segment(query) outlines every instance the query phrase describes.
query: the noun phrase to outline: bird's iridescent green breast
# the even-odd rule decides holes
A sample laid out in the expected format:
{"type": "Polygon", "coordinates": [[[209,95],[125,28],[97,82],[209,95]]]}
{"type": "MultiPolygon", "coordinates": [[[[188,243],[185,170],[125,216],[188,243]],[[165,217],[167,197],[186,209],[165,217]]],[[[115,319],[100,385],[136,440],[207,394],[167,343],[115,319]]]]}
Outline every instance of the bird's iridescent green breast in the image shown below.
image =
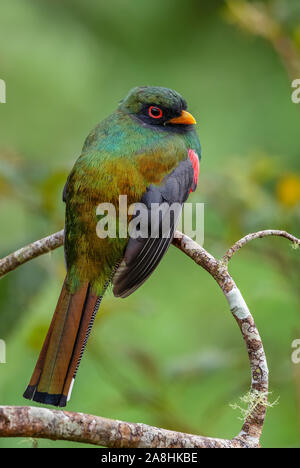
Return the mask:
{"type": "Polygon", "coordinates": [[[163,130],[151,129],[138,123],[135,119],[118,111],[110,116],[95,128],[87,138],[81,155],[77,161],[69,177],[66,193],[67,204],[66,213],[66,232],[65,247],[69,281],[71,287],[76,289],[76,285],[88,281],[95,285],[95,289],[98,294],[112,269],[122,256],[128,239],[98,239],[96,232],[97,221],[96,210],[99,203],[108,202],[116,206],[116,213],[118,217],[118,207],[119,195],[127,195],[129,205],[140,201],[142,196],[149,184],[160,184],[166,175],[174,169],[180,161],[187,158],[190,146],[197,151],[197,138],[191,131],[189,135],[171,134],[163,130]]]}

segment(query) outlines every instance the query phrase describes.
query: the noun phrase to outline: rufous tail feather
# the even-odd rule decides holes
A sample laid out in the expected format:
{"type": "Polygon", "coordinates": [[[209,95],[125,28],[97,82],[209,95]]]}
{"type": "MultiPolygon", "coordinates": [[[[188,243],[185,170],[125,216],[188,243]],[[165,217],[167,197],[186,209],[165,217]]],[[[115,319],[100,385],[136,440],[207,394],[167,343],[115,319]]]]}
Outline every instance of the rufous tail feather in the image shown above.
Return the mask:
{"type": "Polygon", "coordinates": [[[69,292],[65,279],[53,318],[46,337],[35,368],[28,386],[23,396],[28,399],[42,403],[64,407],[70,398],[75,377],[98,309],[103,296],[98,296],[92,292],[90,284],[85,284],[73,294],[69,292]]]}

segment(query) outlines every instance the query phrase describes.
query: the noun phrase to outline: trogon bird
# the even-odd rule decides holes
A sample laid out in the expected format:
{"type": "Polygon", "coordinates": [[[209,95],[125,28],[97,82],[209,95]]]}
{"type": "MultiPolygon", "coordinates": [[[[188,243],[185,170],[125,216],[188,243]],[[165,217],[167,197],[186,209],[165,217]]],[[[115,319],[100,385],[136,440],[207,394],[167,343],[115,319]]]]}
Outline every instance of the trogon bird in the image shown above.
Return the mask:
{"type": "Polygon", "coordinates": [[[41,403],[64,407],[70,398],[75,376],[103,295],[109,284],[112,284],[114,296],[126,297],[140,287],[153,272],[168,249],[174,235],[176,224],[174,217],[167,236],[160,233],[156,237],[132,238],[129,234],[124,238],[100,238],[96,232],[97,221],[96,207],[103,201],[118,207],[119,195],[127,195],[128,204],[143,203],[150,212],[152,204],[184,204],[191,191],[195,191],[198,182],[201,148],[195,129],[195,119],[187,110],[186,101],[175,91],[167,88],[146,86],[132,89],[120,103],[116,111],[99,124],[87,137],[81,154],[68,177],[63,196],[66,206],[64,250],[67,273],[52,320],[35,368],[24,397],[41,403]]]}

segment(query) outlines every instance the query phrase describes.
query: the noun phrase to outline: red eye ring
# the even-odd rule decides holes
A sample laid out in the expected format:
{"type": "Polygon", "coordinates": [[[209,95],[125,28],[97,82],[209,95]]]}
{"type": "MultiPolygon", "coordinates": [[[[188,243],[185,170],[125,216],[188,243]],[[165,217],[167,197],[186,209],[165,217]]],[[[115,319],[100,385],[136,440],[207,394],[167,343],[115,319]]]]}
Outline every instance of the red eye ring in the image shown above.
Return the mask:
{"type": "Polygon", "coordinates": [[[150,106],[149,109],[149,116],[152,118],[157,119],[161,118],[163,114],[162,110],[158,107],[154,106],[150,106]]]}

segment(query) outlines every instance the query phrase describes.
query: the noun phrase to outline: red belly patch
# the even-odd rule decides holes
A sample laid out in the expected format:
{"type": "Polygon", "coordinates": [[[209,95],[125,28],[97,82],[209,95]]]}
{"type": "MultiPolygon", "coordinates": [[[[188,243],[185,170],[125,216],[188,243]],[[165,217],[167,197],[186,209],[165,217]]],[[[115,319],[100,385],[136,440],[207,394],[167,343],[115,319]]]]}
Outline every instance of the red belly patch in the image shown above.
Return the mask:
{"type": "Polygon", "coordinates": [[[188,154],[189,158],[191,161],[193,166],[194,174],[194,183],[195,187],[193,191],[196,189],[198,183],[199,175],[199,171],[200,167],[199,160],[197,153],[194,150],[190,149],[189,148],[188,154]]]}

